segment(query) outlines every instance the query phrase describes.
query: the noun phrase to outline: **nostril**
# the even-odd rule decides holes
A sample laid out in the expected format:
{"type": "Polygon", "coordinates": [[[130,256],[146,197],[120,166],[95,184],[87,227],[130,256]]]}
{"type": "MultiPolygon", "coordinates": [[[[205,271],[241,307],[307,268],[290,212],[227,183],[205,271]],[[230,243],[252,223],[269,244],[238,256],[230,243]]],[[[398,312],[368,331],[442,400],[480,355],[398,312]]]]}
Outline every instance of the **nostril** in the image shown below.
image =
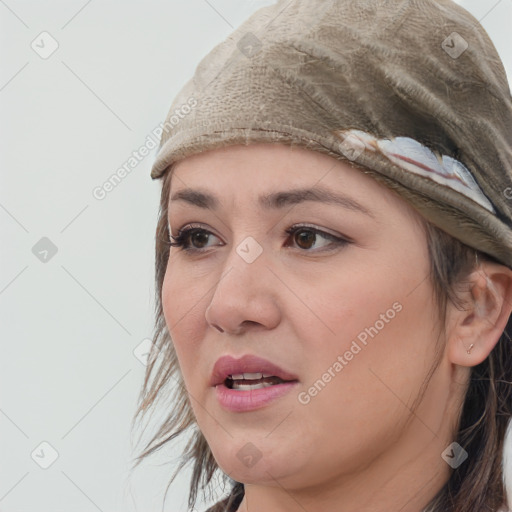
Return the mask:
{"type": "Polygon", "coordinates": [[[215,324],[212,325],[221,332],[224,332],[224,330],[217,325],[215,324]]]}

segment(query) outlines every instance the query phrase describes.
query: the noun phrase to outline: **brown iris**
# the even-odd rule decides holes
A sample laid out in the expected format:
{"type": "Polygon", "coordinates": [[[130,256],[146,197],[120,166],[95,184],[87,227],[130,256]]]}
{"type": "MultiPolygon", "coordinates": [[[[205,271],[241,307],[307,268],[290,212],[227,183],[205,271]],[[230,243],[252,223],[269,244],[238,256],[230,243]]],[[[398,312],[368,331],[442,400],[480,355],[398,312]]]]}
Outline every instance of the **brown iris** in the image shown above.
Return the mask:
{"type": "Polygon", "coordinates": [[[190,238],[194,239],[193,240],[193,246],[198,248],[202,248],[203,246],[202,244],[206,245],[208,242],[209,234],[204,231],[196,231],[194,232],[189,234],[190,238]],[[198,242],[197,246],[196,242],[198,242]]]}
{"type": "Polygon", "coordinates": [[[316,240],[316,234],[314,231],[310,230],[302,229],[304,230],[298,231],[295,234],[295,238],[297,242],[298,246],[304,249],[308,249],[313,245],[316,240]],[[306,245],[309,243],[312,245],[305,247],[301,244],[303,243],[307,244],[306,245]]]}

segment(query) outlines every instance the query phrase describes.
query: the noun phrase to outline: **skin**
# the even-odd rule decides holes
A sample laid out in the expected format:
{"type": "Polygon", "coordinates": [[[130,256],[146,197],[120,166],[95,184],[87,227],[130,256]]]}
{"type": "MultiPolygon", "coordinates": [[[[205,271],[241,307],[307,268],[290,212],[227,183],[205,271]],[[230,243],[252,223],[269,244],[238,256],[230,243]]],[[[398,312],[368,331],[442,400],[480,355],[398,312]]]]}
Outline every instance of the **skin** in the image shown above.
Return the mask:
{"type": "Polygon", "coordinates": [[[421,511],[447,481],[452,470],[440,455],[453,442],[470,368],[485,359],[498,340],[512,309],[512,271],[498,264],[487,264],[469,276],[466,297],[471,305],[463,311],[450,306],[445,331],[440,328],[429,272],[426,238],[415,211],[396,194],[348,164],[316,152],[277,144],[255,144],[247,146],[230,146],[186,158],[176,165],[171,184],[169,219],[172,236],[191,223],[212,233],[202,238],[189,237],[188,245],[199,250],[193,254],[172,246],[162,290],[163,307],[195,418],[220,468],[234,480],[245,483],[246,494],[238,512],[274,511],[345,512],[421,511]],[[255,411],[237,413],[223,410],[209,381],[215,360],[224,355],[257,354],[298,375],[298,389],[255,411]],[[347,196],[370,211],[371,215],[336,204],[307,201],[271,210],[257,203],[261,194],[320,186],[347,196]],[[395,304],[402,308],[362,348],[306,405],[298,400],[348,350],[359,334],[377,322],[395,304]],[[219,198],[220,206],[213,211],[171,197],[186,188],[201,189],[219,198]],[[249,264],[235,250],[248,235],[256,239],[263,252],[249,264]],[[316,237],[306,228],[290,236],[284,231],[291,226],[305,223],[333,235],[351,240],[340,246],[318,233],[316,237]],[[247,468],[236,454],[251,442],[262,456],[256,464],[247,468]]]}

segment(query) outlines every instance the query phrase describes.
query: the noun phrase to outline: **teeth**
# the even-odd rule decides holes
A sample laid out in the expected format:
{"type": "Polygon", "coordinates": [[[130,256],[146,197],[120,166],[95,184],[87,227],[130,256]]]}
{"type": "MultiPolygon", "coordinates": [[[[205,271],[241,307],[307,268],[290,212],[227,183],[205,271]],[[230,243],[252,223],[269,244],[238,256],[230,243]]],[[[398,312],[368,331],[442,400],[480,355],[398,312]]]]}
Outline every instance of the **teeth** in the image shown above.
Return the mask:
{"type": "Polygon", "coordinates": [[[259,373],[250,373],[234,374],[230,375],[230,378],[234,380],[258,380],[262,378],[272,377],[274,375],[270,374],[263,373],[257,372],[259,373]]]}
{"type": "Polygon", "coordinates": [[[259,389],[271,386],[274,384],[262,382],[264,383],[250,384],[242,384],[235,381],[233,384],[233,388],[231,389],[244,390],[248,390],[259,389]]]}
{"type": "Polygon", "coordinates": [[[243,376],[244,379],[249,380],[257,380],[262,378],[262,373],[244,373],[243,376]]]}
{"type": "Polygon", "coordinates": [[[229,376],[231,377],[230,378],[234,380],[240,380],[244,378],[244,374],[233,374],[229,376]]]}

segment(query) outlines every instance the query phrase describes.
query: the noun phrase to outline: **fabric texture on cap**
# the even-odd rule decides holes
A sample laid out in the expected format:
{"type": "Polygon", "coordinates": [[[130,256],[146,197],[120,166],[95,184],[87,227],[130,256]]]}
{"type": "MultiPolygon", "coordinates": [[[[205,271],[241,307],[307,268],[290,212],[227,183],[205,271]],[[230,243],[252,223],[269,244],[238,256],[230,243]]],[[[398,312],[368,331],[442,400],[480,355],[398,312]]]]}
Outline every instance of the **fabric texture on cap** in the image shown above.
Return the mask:
{"type": "Polygon", "coordinates": [[[162,134],[159,152],[150,173],[153,179],[162,177],[175,163],[188,156],[227,145],[271,142],[302,146],[350,163],[396,191],[429,221],[471,247],[483,251],[512,268],[512,101],[505,71],[495,47],[477,19],[450,0],[421,0],[399,1],[377,0],[283,0],[260,9],[204,58],[171,105],[162,134]],[[408,163],[407,147],[415,164],[408,163]]]}

